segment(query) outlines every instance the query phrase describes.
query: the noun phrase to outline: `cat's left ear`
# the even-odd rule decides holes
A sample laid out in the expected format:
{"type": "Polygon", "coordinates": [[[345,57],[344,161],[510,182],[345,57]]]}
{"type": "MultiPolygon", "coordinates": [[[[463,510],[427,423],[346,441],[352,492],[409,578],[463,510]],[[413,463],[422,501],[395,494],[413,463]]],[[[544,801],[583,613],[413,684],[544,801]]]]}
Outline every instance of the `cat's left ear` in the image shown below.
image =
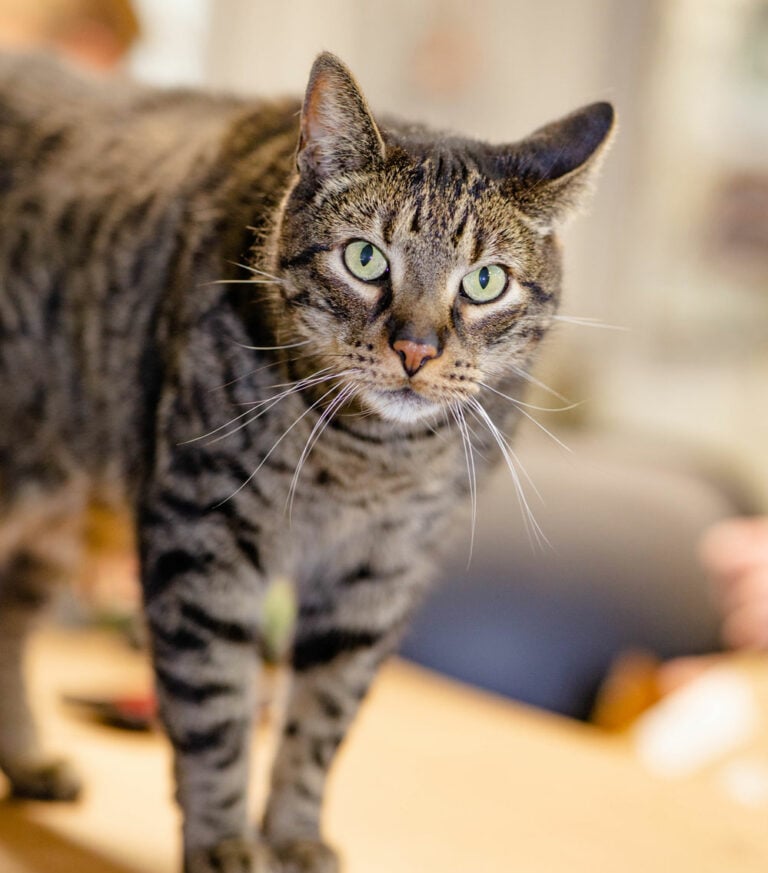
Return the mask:
{"type": "Polygon", "coordinates": [[[610,103],[598,102],[580,109],[559,120],[542,127],[524,140],[509,147],[499,154],[499,168],[505,177],[510,194],[521,209],[543,231],[548,231],[563,223],[584,201],[615,129],[615,113],[610,103]]]}
{"type": "Polygon", "coordinates": [[[297,153],[297,162],[300,173],[322,179],[335,174],[364,169],[383,160],[385,152],[383,140],[360,89],[351,74],[338,58],[325,51],[315,61],[311,71],[301,115],[300,135],[297,153]]]}

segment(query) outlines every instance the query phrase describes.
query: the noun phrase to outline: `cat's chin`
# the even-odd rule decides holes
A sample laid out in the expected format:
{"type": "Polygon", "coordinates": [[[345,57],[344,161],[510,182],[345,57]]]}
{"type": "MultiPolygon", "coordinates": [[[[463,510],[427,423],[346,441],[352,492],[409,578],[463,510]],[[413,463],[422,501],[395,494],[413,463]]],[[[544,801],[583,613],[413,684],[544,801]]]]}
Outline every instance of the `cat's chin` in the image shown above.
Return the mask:
{"type": "Polygon", "coordinates": [[[441,412],[444,407],[426,398],[409,388],[405,388],[394,391],[368,391],[365,395],[365,401],[368,407],[382,418],[387,421],[399,424],[410,424],[436,418],[441,412]]]}

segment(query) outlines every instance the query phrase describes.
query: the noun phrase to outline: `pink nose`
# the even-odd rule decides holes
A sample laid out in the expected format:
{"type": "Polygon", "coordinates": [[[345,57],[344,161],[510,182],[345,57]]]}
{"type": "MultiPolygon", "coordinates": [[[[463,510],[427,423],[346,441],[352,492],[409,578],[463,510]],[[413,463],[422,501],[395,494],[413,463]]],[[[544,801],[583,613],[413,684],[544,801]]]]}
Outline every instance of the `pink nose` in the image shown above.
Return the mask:
{"type": "Polygon", "coordinates": [[[391,347],[397,352],[401,359],[404,369],[409,376],[415,375],[428,360],[438,357],[438,351],[435,346],[428,344],[405,339],[396,340],[391,347]]]}

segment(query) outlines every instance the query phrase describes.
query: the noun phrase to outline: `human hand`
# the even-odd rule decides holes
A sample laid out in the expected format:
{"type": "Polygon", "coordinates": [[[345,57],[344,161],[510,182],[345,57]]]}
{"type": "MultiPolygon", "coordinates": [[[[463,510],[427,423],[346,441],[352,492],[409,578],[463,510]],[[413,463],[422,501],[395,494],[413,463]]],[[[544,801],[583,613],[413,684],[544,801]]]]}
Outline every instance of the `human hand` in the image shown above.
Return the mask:
{"type": "Polygon", "coordinates": [[[768,649],[768,516],[729,519],[713,526],[704,534],[699,547],[700,559],[713,578],[715,585],[715,592],[724,617],[722,631],[724,641],[733,648],[768,649]]]}

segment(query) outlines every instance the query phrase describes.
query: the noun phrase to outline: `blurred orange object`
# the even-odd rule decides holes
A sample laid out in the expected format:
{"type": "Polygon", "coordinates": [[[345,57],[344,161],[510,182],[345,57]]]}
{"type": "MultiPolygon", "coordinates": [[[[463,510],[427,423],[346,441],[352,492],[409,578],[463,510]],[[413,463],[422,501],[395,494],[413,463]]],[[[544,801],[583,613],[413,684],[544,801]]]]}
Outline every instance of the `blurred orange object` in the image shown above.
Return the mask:
{"type": "Polygon", "coordinates": [[[105,72],[115,67],[138,38],[140,32],[139,21],[129,0],[0,0],[0,43],[10,48],[22,50],[40,49],[50,51],[91,70],[105,72]]]}
{"type": "Polygon", "coordinates": [[[590,720],[595,725],[608,731],[621,731],[627,729],[639,715],[661,699],[662,693],[659,680],[661,663],[659,659],[651,653],[640,650],[627,650],[616,659],[599,690],[590,720]]]}

